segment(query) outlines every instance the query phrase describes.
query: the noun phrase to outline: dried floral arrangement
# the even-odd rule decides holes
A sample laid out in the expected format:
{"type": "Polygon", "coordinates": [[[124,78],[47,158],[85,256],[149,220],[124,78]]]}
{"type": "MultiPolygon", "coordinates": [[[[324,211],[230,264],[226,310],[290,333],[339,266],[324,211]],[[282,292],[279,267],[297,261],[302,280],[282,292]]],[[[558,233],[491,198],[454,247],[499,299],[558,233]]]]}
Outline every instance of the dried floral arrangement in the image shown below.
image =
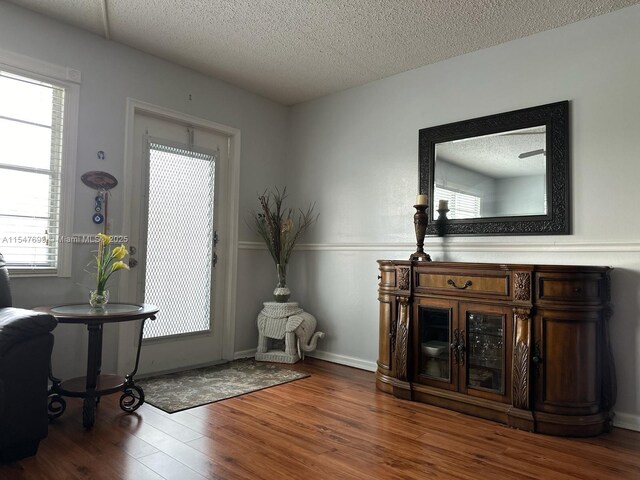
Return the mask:
{"type": "Polygon", "coordinates": [[[281,191],[276,187],[271,190],[266,190],[262,195],[258,195],[261,210],[252,213],[252,221],[250,225],[255,232],[263,239],[276,265],[287,265],[297,240],[317,221],[319,214],[314,213],[315,204],[311,204],[306,210],[283,207],[284,201],[287,197],[286,186],[281,191]]]}

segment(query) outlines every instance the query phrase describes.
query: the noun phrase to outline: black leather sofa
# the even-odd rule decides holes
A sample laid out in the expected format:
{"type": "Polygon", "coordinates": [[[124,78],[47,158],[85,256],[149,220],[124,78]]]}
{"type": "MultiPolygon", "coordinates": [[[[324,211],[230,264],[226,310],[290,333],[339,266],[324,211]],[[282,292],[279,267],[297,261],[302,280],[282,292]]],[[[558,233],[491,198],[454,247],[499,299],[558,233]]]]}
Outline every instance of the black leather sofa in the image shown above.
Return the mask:
{"type": "Polygon", "coordinates": [[[3,256],[0,253],[0,462],[10,462],[36,454],[40,440],[47,436],[48,430],[47,400],[49,367],[54,338],[50,332],[56,327],[57,321],[53,316],[25,309],[13,308],[8,273],[3,256]]]}

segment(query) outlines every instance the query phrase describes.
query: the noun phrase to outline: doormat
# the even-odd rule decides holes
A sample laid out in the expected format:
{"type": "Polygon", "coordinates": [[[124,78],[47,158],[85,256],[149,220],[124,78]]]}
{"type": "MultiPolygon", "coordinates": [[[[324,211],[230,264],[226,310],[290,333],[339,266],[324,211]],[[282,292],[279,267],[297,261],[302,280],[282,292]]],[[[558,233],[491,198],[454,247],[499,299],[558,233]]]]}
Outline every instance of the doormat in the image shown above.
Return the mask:
{"type": "Polygon", "coordinates": [[[307,374],[294,371],[269,363],[256,362],[253,358],[229,362],[225,364],[200,368],[153,377],[136,380],[136,384],[143,388],[146,402],[168,413],[172,413],[208,404],[290,382],[310,376],[307,374]]]}

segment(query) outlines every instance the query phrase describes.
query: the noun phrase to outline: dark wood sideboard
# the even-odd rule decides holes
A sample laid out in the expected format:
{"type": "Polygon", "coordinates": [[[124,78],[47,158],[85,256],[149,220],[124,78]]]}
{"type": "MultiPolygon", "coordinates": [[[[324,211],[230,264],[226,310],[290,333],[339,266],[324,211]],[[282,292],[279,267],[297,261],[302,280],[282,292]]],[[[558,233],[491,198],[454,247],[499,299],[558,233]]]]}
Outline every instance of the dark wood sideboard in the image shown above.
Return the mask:
{"type": "Polygon", "coordinates": [[[393,261],[379,260],[379,312],[380,330],[378,367],[376,377],[378,388],[401,398],[424,402],[500,422],[517,428],[554,435],[585,436],[596,435],[610,428],[616,393],[616,380],[610,345],[608,323],[612,313],[610,302],[610,267],[393,261]]]}

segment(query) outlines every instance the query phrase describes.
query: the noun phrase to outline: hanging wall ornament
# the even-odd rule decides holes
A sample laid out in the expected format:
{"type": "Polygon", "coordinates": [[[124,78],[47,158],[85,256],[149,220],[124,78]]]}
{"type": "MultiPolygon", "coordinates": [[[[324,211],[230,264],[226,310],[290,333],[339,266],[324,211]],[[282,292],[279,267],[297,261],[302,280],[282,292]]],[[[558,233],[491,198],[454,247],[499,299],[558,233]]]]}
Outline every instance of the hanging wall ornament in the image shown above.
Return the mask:
{"type": "Polygon", "coordinates": [[[108,203],[109,190],[115,187],[118,183],[117,179],[112,175],[106,172],[96,171],[89,171],[80,176],[83,183],[94,190],[98,190],[98,194],[95,198],[94,213],[91,220],[96,224],[103,224],[103,233],[107,234],[107,225],[108,203]]]}
{"type": "Polygon", "coordinates": [[[95,224],[102,224],[104,220],[104,215],[102,214],[103,208],[103,203],[105,202],[108,192],[103,189],[95,198],[95,205],[94,210],[95,212],[92,219],[95,224]]]}
{"type": "Polygon", "coordinates": [[[112,175],[106,172],[96,171],[91,171],[83,174],[81,177],[82,182],[89,187],[96,190],[109,190],[115,187],[118,183],[117,179],[112,175]]]}

